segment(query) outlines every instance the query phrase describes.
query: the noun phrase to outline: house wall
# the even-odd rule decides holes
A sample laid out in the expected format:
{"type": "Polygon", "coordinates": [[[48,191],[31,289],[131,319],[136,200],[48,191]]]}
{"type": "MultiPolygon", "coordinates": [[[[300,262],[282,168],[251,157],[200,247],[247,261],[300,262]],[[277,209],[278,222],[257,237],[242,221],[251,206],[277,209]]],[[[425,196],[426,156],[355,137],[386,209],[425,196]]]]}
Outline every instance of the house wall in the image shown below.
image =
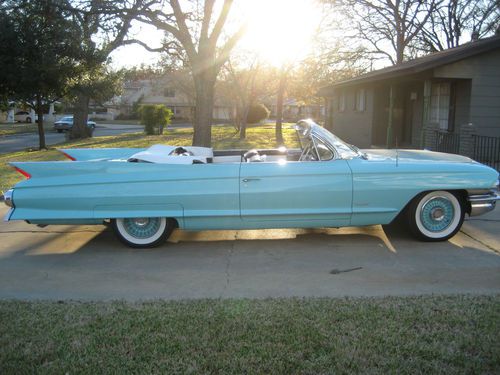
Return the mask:
{"type": "MultiPolygon", "coordinates": [[[[469,58],[434,69],[434,78],[456,78],[471,79],[470,85],[470,111],[468,116],[465,109],[467,98],[462,98],[462,107],[459,112],[457,102],[457,119],[460,112],[460,120],[466,122],[472,122],[476,127],[478,134],[500,137],[500,50],[496,50],[469,58]],[[468,117],[470,121],[465,121],[468,117]]],[[[457,120],[456,124],[461,124],[457,120]]]]}
{"type": "Polygon", "coordinates": [[[339,95],[342,90],[339,90],[335,96],[329,99],[328,112],[326,115],[327,121],[327,126],[335,134],[347,142],[363,148],[371,147],[372,141],[372,130],[374,102],[374,92],[373,87],[360,87],[365,89],[365,108],[362,112],[355,109],[356,89],[350,88],[344,90],[345,96],[345,107],[343,111],[339,111],[339,95]]]}

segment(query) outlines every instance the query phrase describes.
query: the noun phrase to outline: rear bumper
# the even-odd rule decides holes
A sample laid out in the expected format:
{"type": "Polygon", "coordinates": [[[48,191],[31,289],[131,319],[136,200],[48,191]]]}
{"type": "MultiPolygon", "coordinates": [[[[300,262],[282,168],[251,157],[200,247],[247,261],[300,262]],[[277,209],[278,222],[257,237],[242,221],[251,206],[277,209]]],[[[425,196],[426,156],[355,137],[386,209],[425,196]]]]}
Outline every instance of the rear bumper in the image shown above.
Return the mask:
{"type": "Polygon", "coordinates": [[[5,221],[3,222],[7,222],[10,221],[10,217],[11,217],[14,211],[14,208],[10,208],[6,214],[3,219],[5,221]]]}
{"type": "Polygon", "coordinates": [[[500,198],[497,192],[492,190],[490,192],[482,194],[472,194],[468,196],[468,200],[471,208],[470,212],[470,216],[476,216],[484,214],[491,211],[496,207],[496,203],[500,198]]]}

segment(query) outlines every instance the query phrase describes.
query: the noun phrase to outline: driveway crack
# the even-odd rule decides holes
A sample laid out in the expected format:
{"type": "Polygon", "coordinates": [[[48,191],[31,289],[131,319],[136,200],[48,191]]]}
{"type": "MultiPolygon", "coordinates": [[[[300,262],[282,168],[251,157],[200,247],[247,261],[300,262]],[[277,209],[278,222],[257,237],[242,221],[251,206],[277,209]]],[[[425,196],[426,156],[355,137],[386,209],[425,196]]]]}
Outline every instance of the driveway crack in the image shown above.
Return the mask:
{"type": "Polygon", "coordinates": [[[460,232],[477,242],[478,242],[490,250],[498,254],[500,254],[500,251],[477,238],[462,230],[460,230],[460,232]]]}

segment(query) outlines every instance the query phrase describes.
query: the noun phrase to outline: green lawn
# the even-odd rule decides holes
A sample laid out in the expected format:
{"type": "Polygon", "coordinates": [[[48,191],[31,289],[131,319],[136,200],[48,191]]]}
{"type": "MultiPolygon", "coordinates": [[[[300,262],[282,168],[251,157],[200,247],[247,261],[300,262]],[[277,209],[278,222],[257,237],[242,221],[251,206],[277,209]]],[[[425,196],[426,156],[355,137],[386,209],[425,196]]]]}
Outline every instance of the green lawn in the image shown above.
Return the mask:
{"type": "MultiPolygon", "coordinates": [[[[6,135],[10,135],[24,133],[38,133],[38,129],[37,124],[33,123],[29,124],[25,123],[13,123],[15,124],[7,123],[0,123],[0,143],[1,141],[1,137],[6,135]]],[[[45,123],[44,128],[45,132],[53,131],[53,123],[45,123]]]]}
{"type": "MultiPolygon", "coordinates": [[[[144,147],[160,143],[174,145],[191,145],[193,130],[188,128],[168,130],[161,136],[149,136],[139,133],[135,133],[116,136],[91,138],[86,140],[69,142],[62,144],[48,150],[36,151],[24,151],[5,154],[0,154],[0,190],[5,191],[24,178],[6,164],[10,161],[33,161],[66,160],[55,148],[85,148],[144,147]]],[[[246,140],[241,141],[234,128],[230,126],[213,126],[212,131],[212,146],[217,149],[232,149],[237,148],[248,149],[253,147],[266,148],[274,148],[276,144],[273,125],[250,127],[247,131],[247,136],[246,140]]],[[[287,127],[284,131],[285,144],[291,147],[297,147],[297,142],[294,129],[287,127]]]]}
{"type": "Polygon", "coordinates": [[[163,302],[159,301],[139,303],[111,302],[88,303],[70,302],[26,302],[0,301],[0,374],[51,373],[117,373],[184,373],[206,373],[229,374],[251,373],[268,374],[349,374],[353,373],[406,374],[448,373],[461,374],[492,374],[500,372],[500,296],[429,296],[420,297],[341,299],[200,300],[177,302],[163,302]]]}

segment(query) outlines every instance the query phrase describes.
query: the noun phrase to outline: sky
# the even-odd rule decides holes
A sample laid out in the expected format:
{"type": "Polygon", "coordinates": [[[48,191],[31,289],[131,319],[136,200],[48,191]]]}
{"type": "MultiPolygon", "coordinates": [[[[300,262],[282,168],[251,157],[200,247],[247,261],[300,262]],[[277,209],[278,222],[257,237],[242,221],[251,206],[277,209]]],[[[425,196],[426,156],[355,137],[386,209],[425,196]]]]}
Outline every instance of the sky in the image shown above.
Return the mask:
{"type": "MultiPolygon", "coordinates": [[[[262,60],[278,66],[289,61],[303,59],[310,51],[311,45],[310,41],[321,18],[321,10],[317,8],[311,0],[240,0],[235,2],[231,13],[232,19],[227,25],[228,29],[235,29],[244,19],[248,24],[247,32],[240,42],[238,48],[255,52],[262,60]]],[[[159,54],[149,52],[138,45],[128,45],[118,49],[111,55],[114,67],[118,68],[136,66],[142,64],[154,64],[159,59],[159,54]]],[[[135,23],[131,31],[132,37],[143,41],[153,47],[159,46],[164,34],[152,26],[135,23]]]]}

